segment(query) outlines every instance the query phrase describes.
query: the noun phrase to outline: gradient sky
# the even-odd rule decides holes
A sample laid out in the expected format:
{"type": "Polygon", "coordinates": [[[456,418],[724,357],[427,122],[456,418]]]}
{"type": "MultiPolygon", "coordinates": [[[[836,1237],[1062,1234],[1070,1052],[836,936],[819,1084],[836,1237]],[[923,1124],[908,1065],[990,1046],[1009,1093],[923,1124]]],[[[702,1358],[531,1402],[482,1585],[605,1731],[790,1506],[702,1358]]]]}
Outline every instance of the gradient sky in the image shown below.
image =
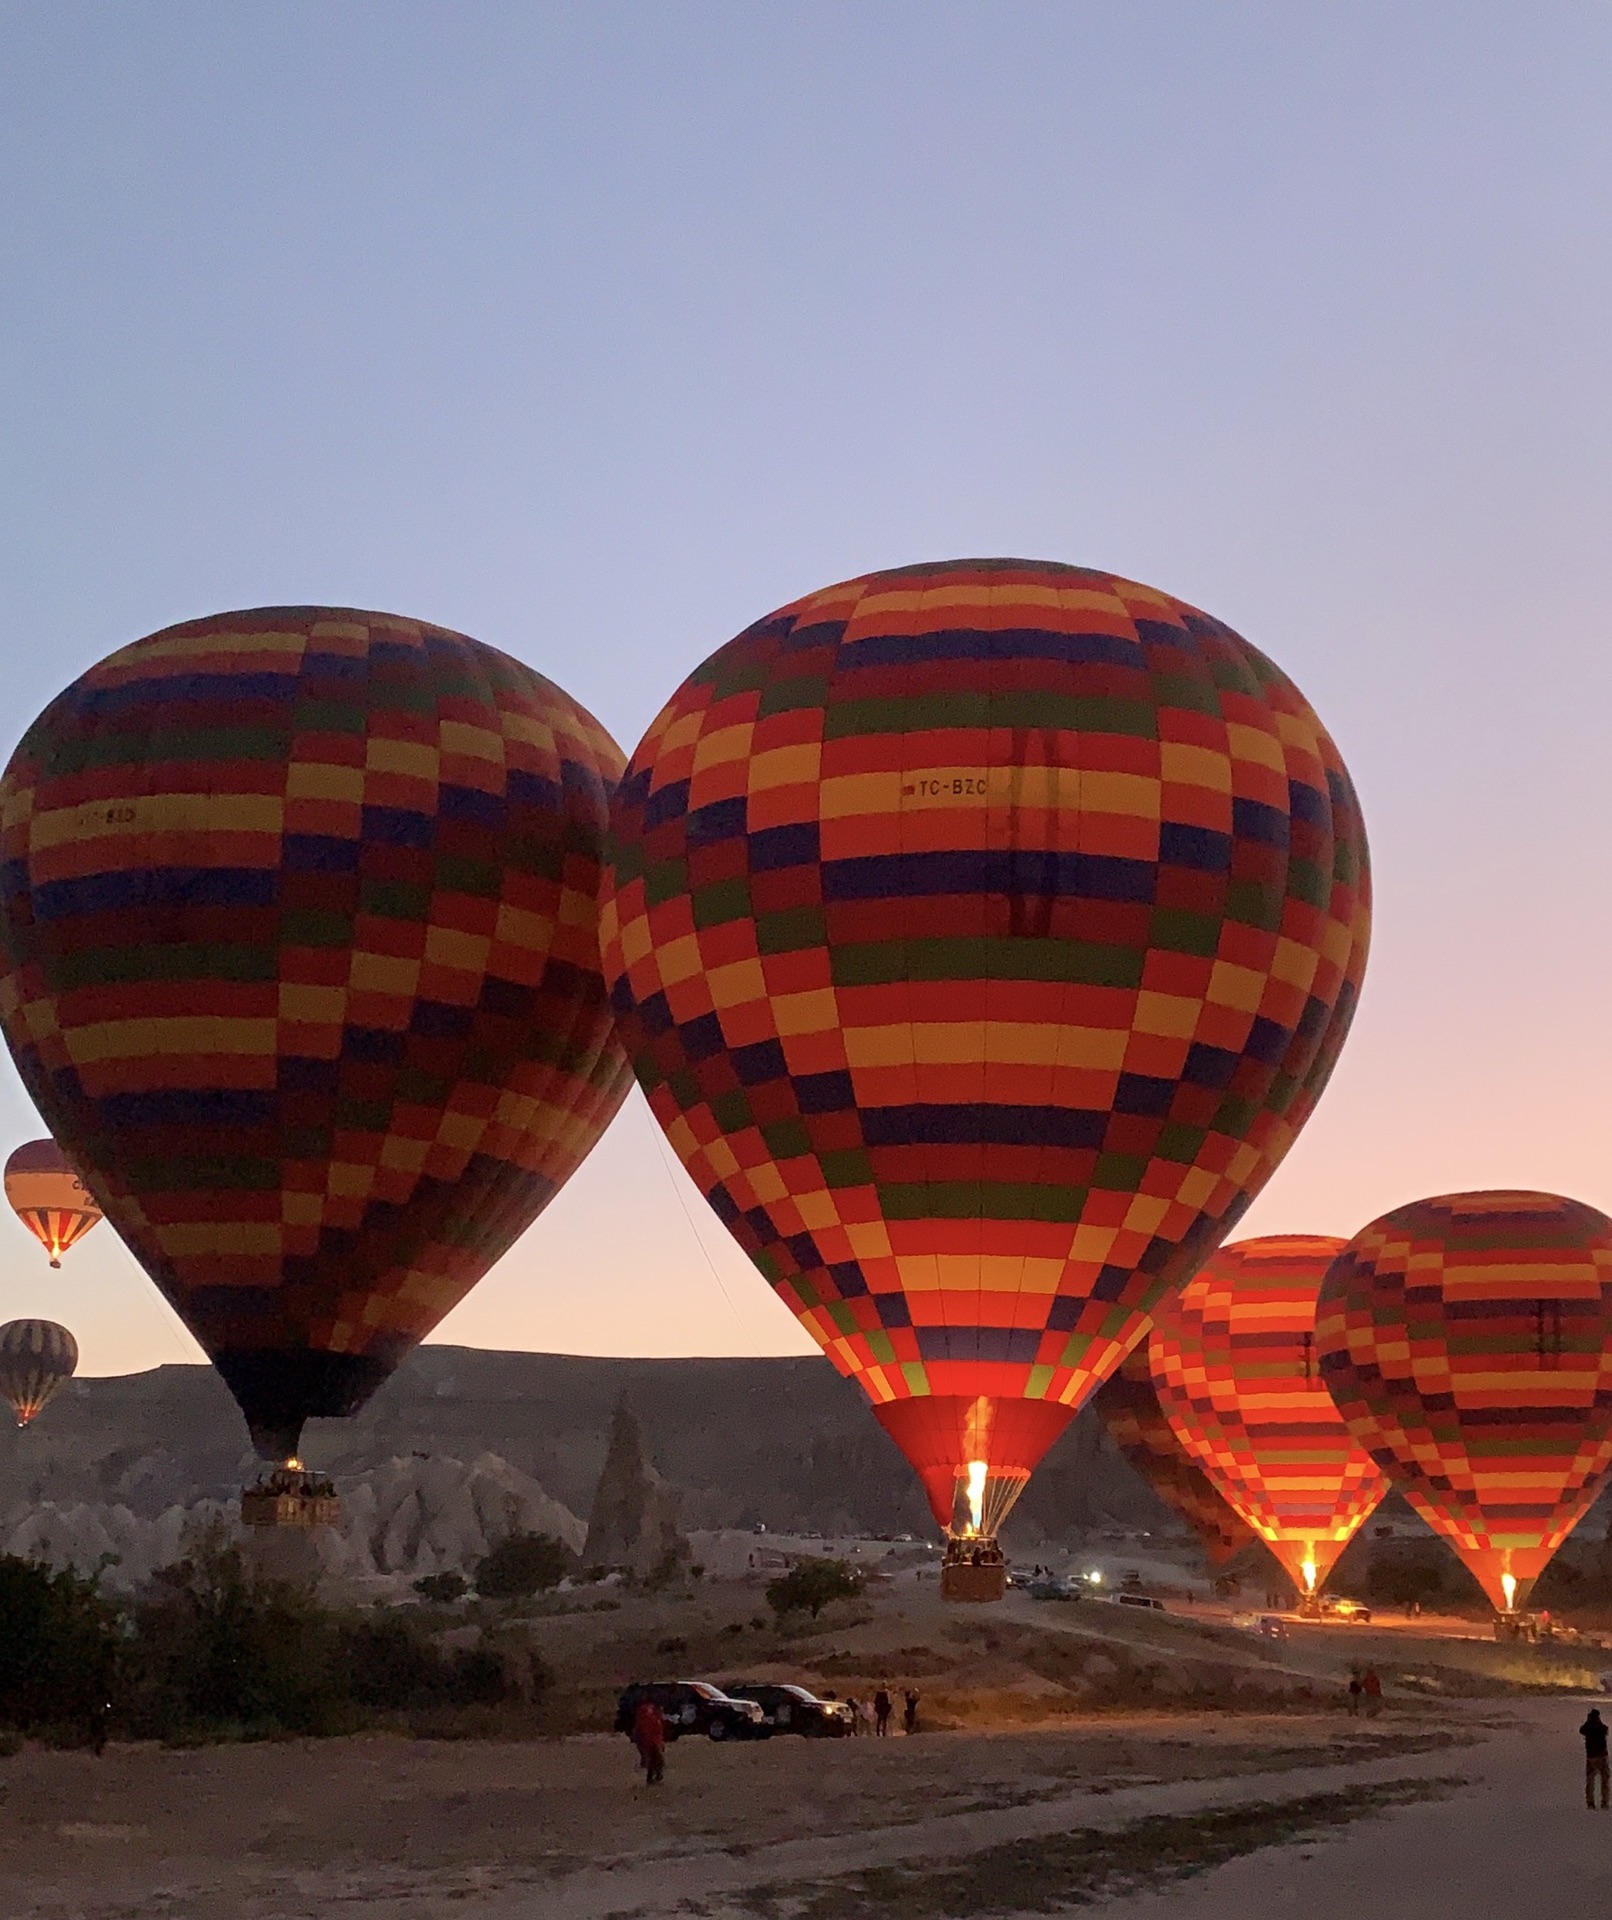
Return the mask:
{"type": "MultiPolygon", "coordinates": [[[[1458,1186],[1539,1185],[1612,1209],[1608,1140],[1612,437],[1612,9],[1603,4],[915,4],[463,5],[0,1],[0,653],[7,746],[58,687],[111,648],[177,619],[266,602],[327,602],[393,610],[460,627],[541,667],[631,745],[681,676],[737,629],[801,592],[879,565],[1004,552],[1103,566],[1170,590],[1229,622],[1291,671],[1336,736],[1360,788],[1374,850],[1378,914],[1362,1010],[1329,1094],[1244,1229],[1350,1232],[1393,1203],[1458,1186]]],[[[481,1345],[628,1353],[797,1351],[809,1346],[685,1181],[636,1095],[588,1165],[438,1336],[481,1345]]],[[[10,1222],[0,1228],[0,1317],[46,1311],[76,1328],[89,1372],[124,1371],[197,1351],[104,1226],[54,1276],[10,1222]]],[[[7,1063],[0,1091],[0,1146],[40,1130],[7,1063]]]]}

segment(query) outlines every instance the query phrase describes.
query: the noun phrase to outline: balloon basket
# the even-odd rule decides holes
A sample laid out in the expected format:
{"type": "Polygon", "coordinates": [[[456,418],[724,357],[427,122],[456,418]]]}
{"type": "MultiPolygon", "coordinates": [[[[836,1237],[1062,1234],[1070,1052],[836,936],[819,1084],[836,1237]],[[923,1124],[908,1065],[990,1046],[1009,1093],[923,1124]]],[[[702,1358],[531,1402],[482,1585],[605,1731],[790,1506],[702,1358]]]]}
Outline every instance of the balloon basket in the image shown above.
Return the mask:
{"type": "Polygon", "coordinates": [[[941,1570],[941,1596],[944,1601],[966,1603],[990,1603],[1002,1600],[1007,1590],[1007,1565],[999,1558],[993,1563],[976,1564],[966,1559],[944,1563],[941,1570]]]}
{"type": "Polygon", "coordinates": [[[241,1491],[241,1519],[244,1526],[255,1528],[297,1527],[308,1528],[338,1524],[341,1506],[332,1483],[322,1476],[294,1469],[278,1469],[255,1485],[241,1491]]]}
{"type": "Polygon", "coordinates": [[[1493,1624],[1493,1633],[1496,1641],[1537,1643],[1540,1636],[1538,1621],[1531,1613],[1520,1610],[1496,1612],[1493,1624]]]}

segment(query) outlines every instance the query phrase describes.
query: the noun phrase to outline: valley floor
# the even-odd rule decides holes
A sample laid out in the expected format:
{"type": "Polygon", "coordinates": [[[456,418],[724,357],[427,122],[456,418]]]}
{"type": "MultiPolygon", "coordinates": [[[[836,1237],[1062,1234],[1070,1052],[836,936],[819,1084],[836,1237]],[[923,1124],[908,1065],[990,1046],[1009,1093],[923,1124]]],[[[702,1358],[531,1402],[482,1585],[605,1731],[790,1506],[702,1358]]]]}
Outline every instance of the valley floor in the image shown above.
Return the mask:
{"type": "Polygon", "coordinates": [[[397,1735],[170,1750],[112,1746],[102,1757],[30,1747],[0,1763],[0,1914],[11,1920],[588,1920],[704,1915],[717,1920],[925,1920],[1054,1911],[1093,1901],[1122,1919],[1442,1920],[1484,1915],[1577,1920],[1612,1879],[1612,1817],[1583,1811],[1579,1741],[1588,1663],[1417,1627],[1295,1628],[1287,1641],[1263,1642],[1200,1612],[1155,1615],[1093,1604],[947,1609],[920,1583],[790,1637],[749,1626],[745,1594],[623,1603],[615,1612],[534,1618],[572,1703],[596,1701],[648,1659],[683,1673],[752,1670],[868,1693],[875,1676],[921,1683],[930,1725],[915,1738],[672,1745],[664,1787],[646,1789],[625,1740],[597,1731],[528,1740],[414,1740],[397,1735]],[[1342,1709],[1342,1679],[1361,1658],[1380,1665],[1391,1695],[1380,1720],[1353,1719],[1342,1709]]]}

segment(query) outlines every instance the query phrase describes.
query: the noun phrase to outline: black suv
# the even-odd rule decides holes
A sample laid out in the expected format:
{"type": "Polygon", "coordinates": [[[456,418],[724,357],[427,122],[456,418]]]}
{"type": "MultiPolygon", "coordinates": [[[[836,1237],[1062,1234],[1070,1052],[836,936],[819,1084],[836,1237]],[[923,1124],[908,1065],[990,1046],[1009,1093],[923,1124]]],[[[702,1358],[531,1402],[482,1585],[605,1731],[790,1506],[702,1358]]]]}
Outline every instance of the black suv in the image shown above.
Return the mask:
{"type": "Polygon", "coordinates": [[[753,1701],[761,1707],[769,1731],[781,1734],[791,1733],[809,1737],[846,1737],[854,1732],[853,1715],[848,1703],[818,1699],[803,1687],[788,1684],[740,1682],[725,1682],[725,1691],[732,1698],[753,1701]]]}
{"type": "Polygon", "coordinates": [[[669,1740],[688,1734],[706,1734],[711,1740],[765,1738],[769,1732],[761,1706],[751,1699],[733,1699],[708,1682],[631,1683],[620,1697],[615,1722],[615,1732],[630,1734],[639,1702],[648,1697],[661,1711],[669,1740]]]}

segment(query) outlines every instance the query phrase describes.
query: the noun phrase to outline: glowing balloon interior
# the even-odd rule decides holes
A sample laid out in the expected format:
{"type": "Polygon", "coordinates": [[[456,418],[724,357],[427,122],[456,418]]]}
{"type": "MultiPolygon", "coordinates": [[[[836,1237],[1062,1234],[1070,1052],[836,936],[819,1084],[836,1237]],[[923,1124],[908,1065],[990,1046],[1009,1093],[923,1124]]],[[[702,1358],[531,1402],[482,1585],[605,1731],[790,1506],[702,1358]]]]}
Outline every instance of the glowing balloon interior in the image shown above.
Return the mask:
{"type": "Polygon", "coordinates": [[[1218,1251],[1179,1295],[1159,1307],[1149,1345],[1150,1365],[1160,1400],[1180,1445],[1197,1461],[1230,1505],[1270,1548],[1302,1597],[1317,1595],[1337,1557],[1387,1492],[1387,1480],[1347,1428],[1326,1389],[1316,1350],[1316,1301],[1329,1263],[1344,1242],[1317,1236],[1275,1236],[1232,1244],[1218,1251]]]}

